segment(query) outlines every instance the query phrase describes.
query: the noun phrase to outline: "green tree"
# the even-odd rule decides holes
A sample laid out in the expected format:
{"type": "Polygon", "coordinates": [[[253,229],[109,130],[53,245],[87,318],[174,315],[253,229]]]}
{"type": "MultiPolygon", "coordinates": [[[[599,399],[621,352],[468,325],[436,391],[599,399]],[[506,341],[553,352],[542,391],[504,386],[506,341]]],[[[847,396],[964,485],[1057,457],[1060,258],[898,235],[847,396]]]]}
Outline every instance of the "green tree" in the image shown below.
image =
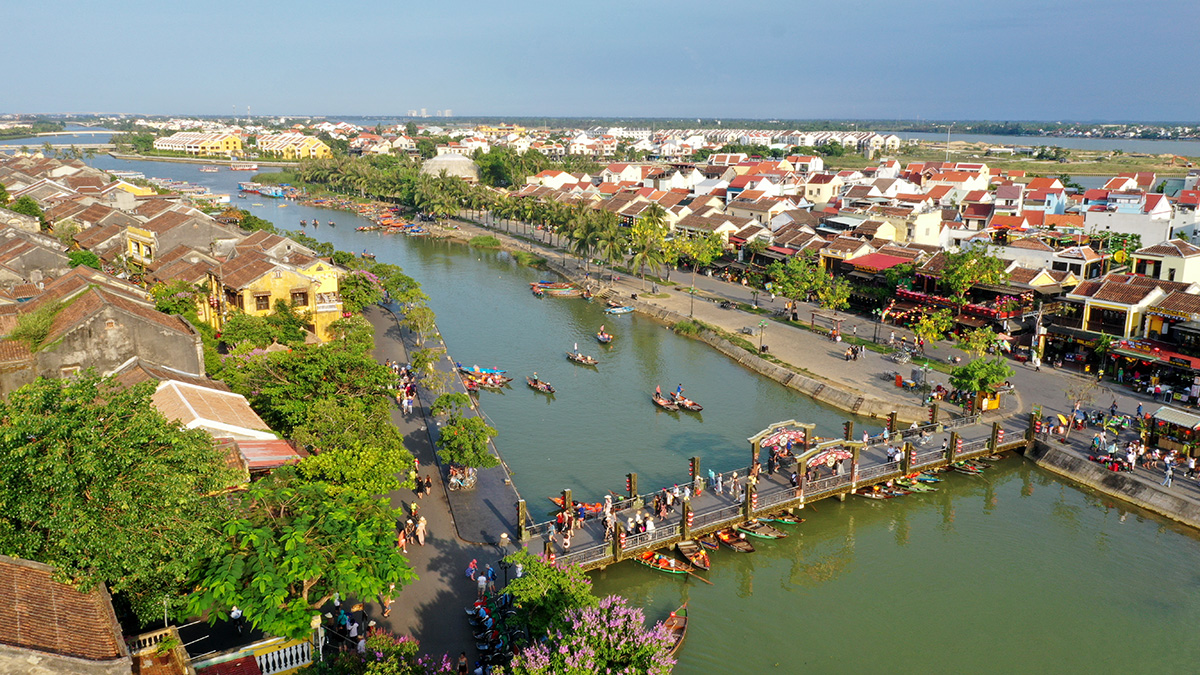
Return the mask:
{"type": "Polygon", "coordinates": [[[987,327],[980,327],[963,332],[957,339],[957,346],[965,352],[973,357],[978,358],[982,356],[986,353],[988,349],[996,344],[997,334],[991,329],[987,327]]]}
{"type": "Polygon", "coordinates": [[[418,344],[423,344],[425,335],[436,327],[435,320],[435,315],[432,309],[427,306],[422,304],[411,307],[404,313],[403,324],[406,328],[416,334],[418,344]]]}
{"type": "Polygon", "coordinates": [[[664,258],[662,252],[667,229],[666,212],[661,205],[655,203],[647,207],[635,221],[631,229],[630,244],[633,250],[632,265],[638,269],[642,282],[643,291],[645,288],[645,273],[647,266],[655,271],[664,258]]]}
{"type": "Polygon", "coordinates": [[[913,264],[909,263],[904,263],[889,268],[884,272],[886,281],[889,287],[893,289],[902,288],[911,288],[911,281],[915,275],[915,268],[913,264]]]}
{"type": "Polygon", "coordinates": [[[824,277],[821,267],[814,254],[807,250],[788,258],[786,262],[775,261],[766,270],[767,276],[771,279],[775,289],[780,295],[795,302],[805,301],[824,277]]]}
{"type": "Polygon", "coordinates": [[[6,205],[11,198],[8,192],[3,184],[0,184],[0,206],[6,205]]]}
{"type": "Polygon", "coordinates": [[[540,636],[549,631],[569,629],[568,614],[573,611],[596,606],[598,599],[591,593],[591,581],[578,565],[564,564],[550,564],[545,558],[531,554],[522,548],[504,558],[509,563],[522,566],[522,576],[510,581],[505,590],[513,596],[514,604],[519,608],[521,618],[528,624],[531,636],[540,636]]]}
{"type": "Polygon", "coordinates": [[[411,138],[416,136],[418,132],[417,126],[415,122],[409,121],[405,126],[405,135],[411,138]]]}
{"type": "Polygon", "coordinates": [[[923,339],[928,345],[943,338],[945,334],[954,325],[954,319],[949,310],[945,309],[924,312],[910,328],[917,337],[923,339]]]}
{"type": "Polygon", "coordinates": [[[43,225],[45,224],[43,211],[34,199],[26,195],[19,198],[6,208],[11,211],[37,218],[43,225]]]}
{"type": "Polygon", "coordinates": [[[383,299],[383,287],[376,275],[365,270],[354,270],[342,276],[339,285],[339,293],[342,299],[344,311],[355,313],[360,312],[366,307],[376,304],[383,299]]]}
{"type": "Polygon", "coordinates": [[[975,359],[968,363],[953,369],[950,378],[951,386],[962,391],[975,392],[987,391],[993,387],[1007,381],[1013,374],[1012,368],[1003,360],[998,357],[993,359],[975,359]]]}
{"type": "MultiPolygon", "coordinates": [[[[414,464],[412,456],[405,447],[401,433],[391,421],[389,404],[381,399],[326,399],[313,404],[304,423],[293,431],[293,441],[312,448],[312,454],[301,462],[298,468],[299,474],[308,481],[323,481],[329,483],[331,493],[340,489],[354,490],[370,495],[383,495],[402,487],[400,476],[406,476],[414,464]]],[[[403,487],[413,487],[406,478],[403,487]]]]}
{"type": "Polygon", "coordinates": [[[449,420],[441,427],[437,444],[439,448],[438,454],[445,462],[469,467],[488,468],[499,464],[498,459],[489,452],[488,441],[498,433],[478,416],[464,417],[463,410],[469,403],[469,397],[460,393],[444,393],[437,398],[431,407],[431,412],[435,415],[447,415],[449,420]]]}
{"type": "Polygon", "coordinates": [[[332,322],[327,329],[330,342],[357,354],[364,355],[373,349],[375,345],[373,325],[361,315],[351,315],[332,322]]]}
{"type": "Polygon", "coordinates": [[[221,339],[227,345],[234,346],[248,344],[258,348],[265,348],[274,342],[276,337],[276,331],[266,318],[252,315],[241,312],[233,312],[222,326],[221,339]]]}
{"type": "Polygon", "coordinates": [[[193,616],[207,614],[213,620],[226,617],[229,609],[237,605],[251,624],[269,634],[301,639],[310,635],[312,622],[319,619],[319,609],[338,592],[344,597],[374,598],[394,583],[397,591],[417,578],[396,545],[395,526],[400,514],[385,501],[351,490],[331,491],[326,484],[300,481],[291,469],[283,468],[252,484],[233,501],[217,542],[208,555],[203,556],[192,577],[195,589],[188,601],[188,613],[193,616]]]}
{"type": "Polygon", "coordinates": [[[973,285],[995,285],[1004,283],[1008,277],[1006,269],[1010,263],[991,254],[986,247],[972,246],[955,251],[943,252],[945,262],[941,274],[941,283],[954,300],[960,311],[966,303],[966,295],[973,285]]]}
{"type": "Polygon", "coordinates": [[[128,388],[90,373],[80,377],[58,380],[39,379],[0,401],[0,529],[0,552],[54,565],[66,582],[86,590],[103,581],[113,593],[126,596],[143,622],[162,616],[164,600],[180,596],[192,565],[215,545],[224,497],[217,494],[237,481],[205,431],[187,429],[165,418],[152,405],[153,384],[145,383],[128,388]]]}
{"type": "Polygon", "coordinates": [[[849,306],[849,299],[853,288],[851,283],[843,277],[834,277],[830,275],[825,282],[817,286],[816,293],[818,301],[823,308],[836,311],[849,306]]]}
{"type": "Polygon", "coordinates": [[[283,300],[277,300],[275,304],[275,312],[265,317],[267,324],[272,328],[274,341],[286,345],[291,345],[303,343],[307,335],[308,313],[300,314],[291,303],[283,300]]]}
{"type": "MultiPolygon", "coordinates": [[[[70,248],[75,245],[75,235],[79,233],[83,229],[78,222],[71,218],[67,218],[57,223],[53,226],[53,236],[64,246],[70,248]]],[[[3,195],[0,195],[0,206],[4,203],[3,195]]]]}
{"type": "Polygon", "coordinates": [[[165,283],[160,282],[151,287],[150,294],[155,303],[155,309],[166,314],[183,316],[195,325],[200,323],[198,318],[196,305],[197,299],[204,296],[205,292],[196,286],[181,280],[173,280],[165,283]]]}
{"type": "Polygon", "coordinates": [[[73,268],[83,265],[98,270],[102,267],[100,259],[96,254],[90,251],[82,250],[75,250],[68,253],[69,266],[73,268]]]}

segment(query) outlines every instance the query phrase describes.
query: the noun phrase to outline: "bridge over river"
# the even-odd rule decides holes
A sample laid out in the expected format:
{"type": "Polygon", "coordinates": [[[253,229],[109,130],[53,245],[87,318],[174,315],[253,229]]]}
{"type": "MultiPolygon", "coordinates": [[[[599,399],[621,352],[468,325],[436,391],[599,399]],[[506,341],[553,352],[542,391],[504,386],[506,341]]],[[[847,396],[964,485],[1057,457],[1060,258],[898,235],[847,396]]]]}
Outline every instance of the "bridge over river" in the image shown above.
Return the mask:
{"type": "MultiPolygon", "coordinates": [[[[981,415],[971,415],[943,423],[937,422],[868,439],[867,443],[853,440],[853,423],[846,423],[846,438],[808,443],[813,426],[790,421],[774,424],[750,439],[752,462],[745,467],[715,475],[703,471],[700,458],[693,458],[691,471],[685,482],[667,487],[684,495],[665,520],[656,520],[654,530],[640,533],[627,532],[627,523],[639,513],[648,514],[657,491],[638,494],[636,474],[626,475],[627,495],[612,494],[617,524],[616,534],[606,541],[602,515],[589,513],[581,528],[573,531],[569,550],[561,549],[561,535],[551,542],[555,520],[528,525],[526,502],[518,501],[518,538],[531,552],[555,555],[556,560],[579,564],[586,570],[599,569],[649,550],[668,548],[681,540],[696,538],[770,514],[804,508],[808,504],[831,497],[843,498],[854,491],[888,482],[916,472],[949,466],[953,463],[1025,448],[1026,442],[1024,423],[1012,418],[988,423],[981,415]],[[760,456],[770,447],[782,448],[790,438],[793,444],[790,456],[771,474],[760,456]],[[752,465],[759,464],[756,486],[746,485],[752,465]],[[902,450],[899,456],[889,461],[886,450],[889,446],[902,450]],[[732,489],[735,474],[739,483],[739,496],[732,489]],[[791,481],[792,471],[799,477],[794,487],[791,481]]],[[[563,490],[563,504],[572,502],[571,490],[563,490]]],[[[937,420],[938,411],[934,405],[929,418],[937,420]]]]}

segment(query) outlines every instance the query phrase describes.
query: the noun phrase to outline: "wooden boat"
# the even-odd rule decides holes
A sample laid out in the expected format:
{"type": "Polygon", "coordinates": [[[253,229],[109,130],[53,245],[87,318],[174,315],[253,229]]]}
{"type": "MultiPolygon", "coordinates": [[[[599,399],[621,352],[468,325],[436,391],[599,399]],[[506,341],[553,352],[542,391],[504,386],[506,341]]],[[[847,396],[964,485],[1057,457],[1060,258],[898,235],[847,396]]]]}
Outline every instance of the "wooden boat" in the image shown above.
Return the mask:
{"type": "Polygon", "coordinates": [[[598,361],[596,358],[578,353],[579,352],[566,352],[566,357],[571,361],[583,365],[593,366],[597,365],[598,361]]]}
{"type": "Polygon", "coordinates": [[[710,550],[718,550],[719,546],[717,538],[711,534],[695,539],[704,548],[710,550]]]}
{"type": "Polygon", "coordinates": [[[901,488],[910,492],[921,492],[921,493],[938,491],[937,489],[919,482],[919,481],[907,479],[897,479],[894,484],[901,488]]]}
{"type": "Polygon", "coordinates": [[[511,382],[511,378],[500,376],[488,377],[486,380],[484,376],[463,373],[464,381],[470,381],[474,383],[477,388],[493,390],[499,390],[503,388],[511,382]]]}
{"type": "Polygon", "coordinates": [[[671,392],[669,395],[671,401],[676,404],[679,408],[689,411],[695,412],[699,412],[703,410],[703,406],[676,392],[671,392]]]}
{"type": "Polygon", "coordinates": [[[618,307],[609,307],[605,309],[605,313],[613,315],[618,315],[632,313],[634,310],[634,308],[627,306],[622,306],[618,307]]]}
{"type": "Polygon", "coordinates": [[[574,288],[574,285],[568,282],[554,282],[544,280],[536,282],[531,282],[531,286],[537,286],[546,289],[569,289],[574,288]]]}
{"type": "Polygon", "coordinates": [[[680,561],[672,557],[666,556],[655,551],[649,550],[639,555],[635,560],[642,564],[662,572],[674,574],[684,574],[695,571],[694,567],[688,563],[680,561]]]}
{"type": "Polygon", "coordinates": [[[780,539],[788,536],[786,533],[762,521],[752,520],[741,524],[736,527],[738,531],[746,534],[752,536],[765,539],[780,539]]]}
{"type": "Polygon", "coordinates": [[[331,220],[326,224],[331,227],[335,227],[336,225],[337,224],[333,221],[331,220]]]}
{"type": "Polygon", "coordinates": [[[707,553],[701,545],[694,540],[682,540],[676,544],[677,551],[689,562],[696,567],[702,570],[706,570],[710,569],[710,561],[707,553]]]}
{"type": "Polygon", "coordinates": [[[755,551],[754,546],[745,539],[745,534],[740,533],[732,528],[727,528],[716,532],[716,536],[721,543],[735,552],[750,553],[755,551]]]}
{"type": "Polygon", "coordinates": [[[870,499],[882,500],[883,499],[889,499],[895,497],[896,495],[877,489],[877,485],[872,487],[860,488],[854,492],[855,495],[870,499]]]}
{"type": "Polygon", "coordinates": [[[302,218],[299,222],[301,227],[305,227],[307,224],[307,220],[303,219],[302,218]]]}
{"type": "Polygon", "coordinates": [[[597,340],[602,344],[608,344],[612,342],[614,336],[613,335],[601,332],[598,332],[596,335],[597,340]]]}
{"type": "Polygon", "coordinates": [[[667,631],[670,638],[670,656],[675,657],[681,648],[686,636],[688,627],[687,606],[685,602],[681,607],[671,614],[663,624],[667,631]]]}
{"type": "Polygon", "coordinates": [[[535,297],[541,298],[545,296],[545,291],[537,286],[533,286],[531,290],[535,297]]]}
{"type": "Polygon", "coordinates": [[[670,411],[678,411],[679,407],[674,403],[665,397],[657,394],[651,394],[652,401],[662,409],[670,411]]]}
{"type": "Polygon", "coordinates": [[[758,518],[761,521],[771,523],[779,523],[787,525],[797,525],[805,522],[805,519],[796,517],[790,514],[779,512],[781,513],[772,514],[758,518]]]}
{"type": "Polygon", "coordinates": [[[508,372],[502,369],[481,367],[474,365],[471,367],[465,367],[459,362],[455,362],[455,365],[458,370],[464,373],[471,374],[502,374],[508,372]]]}
{"type": "Polygon", "coordinates": [[[376,260],[376,254],[365,251],[361,255],[362,258],[372,260],[376,260]]]}
{"type": "Polygon", "coordinates": [[[528,386],[533,389],[542,393],[549,394],[555,394],[555,389],[551,384],[547,382],[539,380],[534,380],[532,377],[528,376],[526,378],[528,386]]]}
{"type": "MultiPolygon", "coordinates": [[[[583,503],[576,501],[573,504],[573,508],[577,508],[582,505],[588,513],[599,513],[603,511],[604,503],[583,503]]],[[[559,497],[549,497],[549,499],[557,505],[561,509],[563,505],[563,499],[560,495],[559,497]]]]}

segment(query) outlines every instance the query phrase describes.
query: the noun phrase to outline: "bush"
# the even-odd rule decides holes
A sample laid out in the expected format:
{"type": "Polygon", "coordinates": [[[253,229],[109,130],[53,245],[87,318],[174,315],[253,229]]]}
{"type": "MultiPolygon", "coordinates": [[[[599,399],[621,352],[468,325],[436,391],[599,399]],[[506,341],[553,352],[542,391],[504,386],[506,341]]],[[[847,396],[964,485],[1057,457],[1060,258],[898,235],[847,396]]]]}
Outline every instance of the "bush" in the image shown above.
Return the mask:
{"type": "Polygon", "coordinates": [[[693,337],[697,336],[704,330],[699,323],[689,319],[685,319],[677,322],[671,328],[676,334],[693,337]]]}
{"type": "Polygon", "coordinates": [[[501,248],[501,243],[495,236],[489,235],[478,235],[469,240],[469,245],[473,247],[482,248],[501,248]]]}
{"type": "Polygon", "coordinates": [[[513,254],[513,258],[521,265],[532,267],[541,267],[546,261],[546,259],[524,251],[519,251],[514,253],[513,254]]]}

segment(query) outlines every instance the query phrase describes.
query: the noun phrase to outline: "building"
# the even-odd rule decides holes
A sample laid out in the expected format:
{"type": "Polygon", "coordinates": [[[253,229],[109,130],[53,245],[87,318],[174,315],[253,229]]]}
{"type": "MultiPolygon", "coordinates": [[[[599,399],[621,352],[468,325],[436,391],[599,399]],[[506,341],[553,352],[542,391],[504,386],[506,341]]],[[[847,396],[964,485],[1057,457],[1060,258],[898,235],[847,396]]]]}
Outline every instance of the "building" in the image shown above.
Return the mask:
{"type": "Polygon", "coordinates": [[[295,265],[273,258],[259,249],[242,247],[235,256],[212,271],[209,276],[210,303],[222,308],[215,316],[216,323],[213,327],[219,330],[231,312],[238,311],[255,316],[269,316],[280,302],[288,304],[298,313],[309,317],[308,329],[321,341],[328,339],[327,331],[330,324],[342,317],[342,306],[334,285],[343,272],[328,262],[295,252],[295,265]],[[301,269],[311,270],[315,276],[306,275],[301,269]]]}
{"type": "Polygon", "coordinates": [[[316,137],[294,132],[260,135],[256,141],[259,154],[289,160],[327,158],[332,157],[332,152],[328,145],[316,137]]]}
{"type": "Polygon", "coordinates": [[[242,154],[243,149],[242,140],[237,134],[230,132],[214,132],[210,133],[194,132],[180,132],[167,137],[156,139],[153,145],[155,150],[185,153],[190,155],[201,156],[237,156],[242,154]]]}
{"type": "Polygon", "coordinates": [[[1140,249],[1131,255],[1131,269],[1135,274],[1168,281],[1178,281],[1186,283],[1200,283],[1200,248],[1180,239],[1174,239],[1140,249]]]}

